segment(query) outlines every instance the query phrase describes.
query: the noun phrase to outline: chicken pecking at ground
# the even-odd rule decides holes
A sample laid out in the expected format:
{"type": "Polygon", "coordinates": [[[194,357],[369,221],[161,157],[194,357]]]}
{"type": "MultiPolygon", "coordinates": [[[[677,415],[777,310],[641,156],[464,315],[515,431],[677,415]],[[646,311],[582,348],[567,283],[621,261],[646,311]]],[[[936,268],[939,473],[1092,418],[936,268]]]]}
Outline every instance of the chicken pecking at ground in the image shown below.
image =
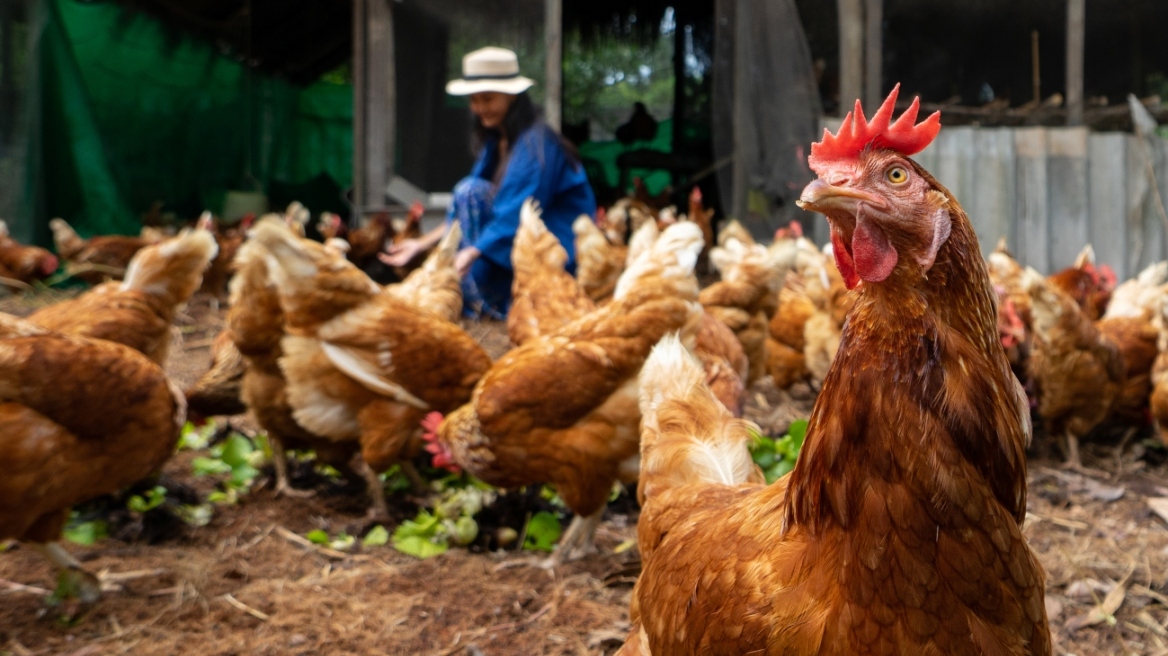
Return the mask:
{"type": "Polygon", "coordinates": [[[372,516],[387,519],[388,509],[377,474],[402,461],[427,411],[449,412],[468,401],[475,384],[490,365],[490,359],[480,345],[457,326],[431,312],[420,310],[386,292],[355,266],[316,243],[299,238],[276,222],[262,221],[254,228],[252,241],[272,257],[271,275],[277,290],[284,319],[283,355],[279,363],[286,382],[287,399],[296,423],[316,436],[360,445],[362,468],[372,495],[372,516]]]}
{"type": "Polygon", "coordinates": [[[87,240],[81,238],[78,234],[67,222],[60,218],[54,218],[49,222],[58,256],[66,262],[66,270],[75,273],[76,277],[89,283],[95,285],[109,279],[121,279],[131,260],[138,251],[153,243],[141,237],[114,235],[95,236],[87,240]]]}
{"type": "Polygon", "coordinates": [[[868,124],[858,109],[838,131],[812,146],[811,165],[819,177],[803,190],[801,206],[828,216],[836,260],[846,282],[860,291],[838,353],[814,407],[800,458],[791,474],[766,487],[749,455],[750,425],[726,414],[701,383],[701,373],[677,342],[663,342],[644,369],[640,404],[644,413],[638,537],[644,567],[631,602],[632,631],[619,655],[811,654],[822,656],[886,654],[987,654],[1049,656],[1052,647],[1044,603],[1044,573],[1020,530],[1027,511],[1025,444],[1030,435],[1026,403],[998,343],[993,293],[971,224],[953,196],[907,156],[924,148],[940,129],[937,114],[914,127],[917,102],[889,126],[896,90],[868,124]]]}
{"type": "Polygon", "coordinates": [[[6,222],[0,220],[0,276],[26,284],[47,278],[56,272],[59,264],[57,256],[42,248],[21,244],[11,237],[6,222]]]}
{"type": "Polygon", "coordinates": [[[578,549],[588,551],[615,481],[631,482],[637,476],[638,440],[637,376],[652,346],[667,332],[682,330],[691,345],[703,312],[697,301],[698,287],[693,271],[702,241],[699,227],[689,222],[671,227],[620,278],[612,302],[547,335],[541,335],[508,352],[493,365],[476,386],[470,402],[445,417],[429,416],[427,440],[437,466],[456,465],[491,485],[510,488],[550,482],[575,515],[551,562],[560,562],[578,549]]]}
{"type": "Polygon", "coordinates": [[[60,591],[89,603],[98,600],[101,583],[58,543],[71,509],[77,504],[131,485],[155,472],[173,452],[185,419],[186,406],[182,396],[168,381],[161,368],[130,348],[109,341],[62,335],[4,314],[0,317],[0,540],[15,539],[31,544],[59,568],[60,591]]]}
{"type": "Polygon", "coordinates": [[[573,224],[577,262],[576,279],[588,297],[597,303],[603,303],[611,298],[617,281],[625,267],[629,249],[625,245],[611,242],[605,231],[587,215],[581,215],[573,224]]]}
{"type": "Polygon", "coordinates": [[[521,345],[540,335],[549,334],[597,307],[574,277],[565,270],[568,254],[555,235],[548,230],[541,217],[538,203],[533,198],[525,200],[520,212],[519,224],[512,251],[512,260],[514,272],[512,303],[507,319],[508,334],[513,344],[521,345]]]}
{"type": "MultiPolygon", "coordinates": [[[[283,354],[280,343],[284,335],[284,319],[275,287],[269,282],[267,264],[257,248],[248,246],[235,264],[240,276],[233,288],[233,296],[243,304],[234,306],[227,316],[228,328],[214,341],[212,366],[187,392],[192,415],[197,412],[205,416],[236,414],[250,408],[259,424],[268,432],[273,449],[276,494],[303,495],[290,487],[285,454],[288,449],[315,450],[318,460],[341,470],[350,481],[360,476],[348,465],[357,446],[352,443],[338,443],[313,434],[296,422],[287,401],[286,384],[278,363],[283,354]]],[[[383,292],[455,324],[459,319],[462,303],[460,281],[453,262],[461,232],[456,224],[443,238],[422,267],[411,273],[403,282],[387,286],[383,292]]],[[[344,252],[334,252],[339,259],[344,257],[344,252]]]]}
{"type": "MultiPolygon", "coordinates": [[[[283,353],[281,342],[284,336],[284,318],[276,288],[271,279],[267,258],[263,249],[246,241],[241,248],[234,263],[235,273],[231,283],[231,307],[226,318],[226,331],[242,358],[244,367],[239,386],[240,399],[251,412],[259,426],[267,432],[273,452],[273,463],[276,475],[275,495],[303,496],[312,493],[296,491],[291,487],[287,470],[286,451],[292,449],[314,450],[318,461],[335,467],[349,480],[364,479],[350,468],[349,464],[355,449],[351,444],[334,442],[314,434],[296,422],[287,395],[287,384],[279,365],[283,353]]],[[[213,367],[199,382],[207,386],[230,384],[233,373],[220,371],[213,367]]]]}
{"type": "Polygon", "coordinates": [[[161,366],[165,365],[172,339],[172,325],[177,311],[200,286],[203,272],[217,251],[215,240],[208,231],[186,229],[175,238],[141,249],[129,264],[123,281],[104,283],[73,299],[66,300],[41,309],[29,316],[30,321],[45,328],[70,335],[110,340],[134,348],[161,366]]]}

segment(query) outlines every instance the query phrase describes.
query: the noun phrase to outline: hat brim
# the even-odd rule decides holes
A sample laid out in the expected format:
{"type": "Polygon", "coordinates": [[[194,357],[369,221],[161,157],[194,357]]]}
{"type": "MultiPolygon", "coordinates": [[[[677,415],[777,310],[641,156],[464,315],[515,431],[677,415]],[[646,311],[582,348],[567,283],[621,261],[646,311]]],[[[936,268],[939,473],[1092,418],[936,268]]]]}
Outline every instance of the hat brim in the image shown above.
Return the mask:
{"type": "Polygon", "coordinates": [[[518,94],[529,89],[536,83],[532,79],[520,76],[512,78],[502,79],[486,79],[474,80],[456,79],[449,82],[446,86],[446,92],[451,95],[458,96],[464,96],[484,92],[494,92],[510,94],[518,94]]]}

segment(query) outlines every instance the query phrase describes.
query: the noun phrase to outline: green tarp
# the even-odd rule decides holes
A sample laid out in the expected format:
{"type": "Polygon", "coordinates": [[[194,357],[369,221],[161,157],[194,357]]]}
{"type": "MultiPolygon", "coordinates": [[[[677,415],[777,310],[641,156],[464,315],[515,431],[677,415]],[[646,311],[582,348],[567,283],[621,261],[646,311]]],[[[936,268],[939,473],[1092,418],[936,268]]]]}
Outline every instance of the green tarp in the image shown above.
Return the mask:
{"type": "Polygon", "coordinates": [[[141,215],[158,200],[181,218],[192,218],[205,208],[220,211],[227,190],[265,191],[276,208],[295,196],[315,210],[346,211],[338,193],[352,181],[352,86],[320,82],[305,88],[253,73],[203,40],[167,31],[159,21],[112,3],[38,0],[31,24],[32,65],[26,92],[28,155],[22,216],[15,217],[14,233],[48,241],[47,219],[59,215],[69,220],[82,234],[137,233],[141,215]]]}

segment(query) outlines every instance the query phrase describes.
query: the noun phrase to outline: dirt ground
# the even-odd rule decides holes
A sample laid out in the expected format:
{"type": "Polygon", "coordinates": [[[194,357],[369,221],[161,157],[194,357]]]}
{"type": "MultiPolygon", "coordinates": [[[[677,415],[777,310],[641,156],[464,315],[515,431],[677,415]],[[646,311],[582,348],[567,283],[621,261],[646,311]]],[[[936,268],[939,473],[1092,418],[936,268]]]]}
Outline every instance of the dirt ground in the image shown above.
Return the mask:
{"type": "MultiPolygon", "coordinates": [[[[359,535],[366,531],[364,495],[321,483],[312,498],[277,498],[262,480],[237,505],[217,507],[209,525],[114,535],[89,546],[67,545],[89,568],[102,573],[108,591],[95,607],[66,620],[76,609],[45,604],[55,579],[46,561],[17,544],[0,553],[0,654],[167,655],[197,652],[209,656],[241,654],[422,654],[426,655],[611,654],[624,638],[630,592],[640,565],[635,549],[622,549],[635,537],[636,505],[625,497],[611,505],[597,538],[601,553],[550,572],[533,566],[531,552],[477,553],[458,548],[422,562],[385,546],[355,549],[347,554],[308,544],[300,536],[315,529],[359,535]]],[[[1133,435],[1108,444],[1087,445],[1088,463],[1111,473],[1107,479],[1093,479],[1059,470],[1052,454],[1031,459],[1029,509],[1025,533],[1047,571],[1047,605],[1058,655],[1168,654],[1168,528],[1154,507],[1168,515],[1168,472],[1164,452],[1133,435]]],[[[197,297],[178,321],[182,347],[174,349],[169,372],[183,387],[196,379],[209,364],[209,343],[222,324],[222,314],[197,297]]],[[[809,411],[813,396],[809,389],[780,393],[766,380],[752,391],[747,415],[772,435],[809,411]]],[[[167,486],[206,496],[214,482],[193,476],[191,462],[198,452],[182,451],[163,470],[167,486]]],[[[495,357],[507,349],[506,333],[495,323],[467,326],[495,357]]],[[[23,298],[0,299],[0,310],[22,315],[59,297],[23,298]]],[[[392,501],[395,520],[413,517],[419,500],[398,494],[392,501]]],[[[251,424],[243,417],[233,424],[246,432],[251,424]]]]}

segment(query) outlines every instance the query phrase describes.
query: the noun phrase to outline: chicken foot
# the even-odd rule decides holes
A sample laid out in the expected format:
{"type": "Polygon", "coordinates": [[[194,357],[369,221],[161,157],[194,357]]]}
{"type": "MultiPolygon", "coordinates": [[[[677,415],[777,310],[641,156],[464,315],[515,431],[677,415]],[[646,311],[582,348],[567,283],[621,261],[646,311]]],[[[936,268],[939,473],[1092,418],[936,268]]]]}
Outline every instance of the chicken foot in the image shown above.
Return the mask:
{"type": "Polygon", "coordinates": [[[389,511],[384,486],[378,473],[362,458],[358,458],[358,471],[365,479],[370,500],[371,506],[366,516],[369,521],[384,522],[389,520],[389,511]]]}
{"type": "Polygon", "coordinates": [[[603,516],[605,508],[602,506],[598,511],[589,516],[575,515],[561,539],[553,555],[542,563],[542,567],[549,569],[554,569],[569,560],[574,560],[598,551],[594,543],[594,536],[603,516]]]}
{"type": "Polygon", "coordinates": [[[1078,437],[1071,432],[1067,430],[1064,441],[1065,443],[1064,453],[1066,459],[1061,468],[1071,470],[1086,475],[1094,477],[1107,478],[1109,474],[1101,470],[1086,467],[1082,464],[1079,441],[1078,437]]]}
{"type": "Polygon", "coordinates": [[[35,549],[58,568],[58,592],[67,597],[74,597],[87,604],[95,603],[101,597],[101,585],[99,580],[95,575],[88,571],[68,552],[57,542],[34,545],[35,549]]]}

